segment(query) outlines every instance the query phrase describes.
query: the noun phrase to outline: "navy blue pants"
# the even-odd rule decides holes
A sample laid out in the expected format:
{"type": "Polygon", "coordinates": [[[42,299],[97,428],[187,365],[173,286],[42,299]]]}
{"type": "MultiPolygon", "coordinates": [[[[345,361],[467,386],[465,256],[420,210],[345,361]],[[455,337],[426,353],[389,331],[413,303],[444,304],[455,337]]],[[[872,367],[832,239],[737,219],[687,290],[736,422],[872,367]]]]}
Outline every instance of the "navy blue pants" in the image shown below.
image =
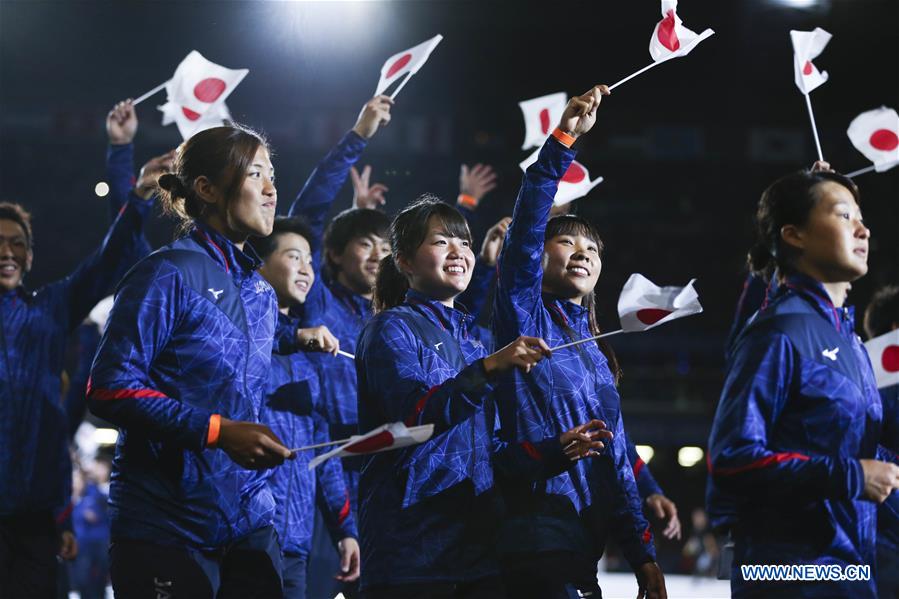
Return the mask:
{"type": "Polygon", "coordinates": [[[306,582],[307,556],[298,554],[284,553],[282,560],[282,575],[284,591],[283,599],[306,599],[307,595],[307,587],[306,582]]]}
{"type": "Polygon", "coordinates": [[[228,546],[213,552],[202,552],[188,547],[160,545],[141,541],[113,540],[110,551],[110,571],[116,599],[262,599],[281,598],[283,593],[281,577],[282,559],[276,535],[272,527],[264,527],[228,546]]]}

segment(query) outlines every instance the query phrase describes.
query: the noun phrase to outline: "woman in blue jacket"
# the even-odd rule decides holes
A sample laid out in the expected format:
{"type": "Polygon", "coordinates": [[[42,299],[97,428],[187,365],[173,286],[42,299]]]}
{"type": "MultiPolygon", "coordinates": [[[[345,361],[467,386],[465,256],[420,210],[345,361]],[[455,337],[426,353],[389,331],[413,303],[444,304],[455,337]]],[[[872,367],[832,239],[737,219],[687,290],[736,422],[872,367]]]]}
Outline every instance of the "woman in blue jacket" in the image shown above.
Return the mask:
{"type": "MultiPolygon", "coordinates": [[[[616,539],[638,579],[641,596],[665,597],[664,579],[656,563],[649,526],[643,515],[632,466],[627,457],[627,447],[616,384],[617,365],[611,352],[604,352],[601,344],[590,342],[553,352],[553,357],[540,363],[529,373],[516,371],[503,378],[496,392],[502,429],[508,441],[532,441],[590,419],[601,419],[615,435],[607,451],[597,459],[585,461],[538,486],[511,480],[500,480],[509,513],[503,529],[501,552],[506,583],[514,596],[568,597],[577,592],[597,594],[596,564],[609,533],[616,539]]],[[[559,181],[575,157],[570,147],[576,138],[592,129],[605,86],[598,86],[569,102],[558,127],[545,143],[536,162],[526,171],[500,258],[493,321],[498,346],[520,335],[540,336],[552,347],[598,334],[593,291],[600,272],[602,243],[595,228],[580,216],[564,215],[549,219],[559,181]]]]}
{"type": "Polygon", "coordinates": [[[262,470],[281,464],[291,453],[266,426],[258,423],[269,375],[277,304],[272,288],[256,271],[261,261],[245,243],[249,235],[267,236],[272,229],[277,199],[268,147],[256,133],[235,125],[204,130],[185,142],[176,156],[174,173],[159,178],[165,208],[183,222],[188,234],[144,259],[123,279],[92,369],[87,398],[92,412],[120,427],[110,489],[111,537],[111,577],[117,597],[222,597],[281,596],[280,553],[271,524],[274,507],[262,470]]]}
{"type": "Polygon", "coordinates": [[[608,435],[596,420],[533,443],[501,445],[494,440],[496,418],[490,397],[492,377],[516,367],[528,371],[549,353],[541,339],[521,336],[491,356],[469,334],[469,316],[455,307],[454,300],[468,285],[474,263],[470,233],[464,219],[454,207],[426,197],[403,210],[391,224],[392,255],[382,261],[375,290],[375,316],[365,325],[357,349],[360,429],[369,430],[387,422],[403,421],[407,426],[435,424],[434,437],[420,446],[366,456],[360,480],[360,536],[362,543],[362,586],[368,597],[503,597],[495,555],[497,507],[492,488],[494,468],[508,476],[539,480],[570,467],[571,461],[597,452],[608,435]]]}
{"type": "Polygon", "coordinates": [[[726,522],[735,541],[731,585],[734,597],[876,597],[873,566],[869,580],[841,568],[875,564],[876,502],[882,502],[899,483],[899,467],[875,460],[878,441],[895,449],[898,440],[881,434],[882,408],[870,362],[854,330],[853,309],[843,306],[849,283],[866,274],[870,232],[862,222],[858,192],[851,180],[837,173],[800,171],[777,180],[762,195],[756,216],[758,241],[749,254],[750,268],[771,282],[766,300],[737,337],[728,358],[727,373],[709,441],[709,511],[729,515],[726,522]],[[814,571],[819,580],[751,580],[744,566],[767,564],[822,566],[814,571]]]}

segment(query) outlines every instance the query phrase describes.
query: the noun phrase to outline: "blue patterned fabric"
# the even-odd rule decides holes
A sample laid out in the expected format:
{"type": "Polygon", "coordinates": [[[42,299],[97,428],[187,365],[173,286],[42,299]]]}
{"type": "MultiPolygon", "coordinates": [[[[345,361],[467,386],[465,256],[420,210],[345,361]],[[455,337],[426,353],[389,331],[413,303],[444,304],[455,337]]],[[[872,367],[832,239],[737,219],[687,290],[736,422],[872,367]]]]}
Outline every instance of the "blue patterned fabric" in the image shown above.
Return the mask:
{"type": "Polygon", "coordinates": [[[68,449],[70,420],[62,401],[60,376],[63,369],[67,339],[98,301],[110,292],[126,268],[133,262],[143,238],[141,228],[152,203],[137,199],[123,205],[99,249],[86,259],[67,277],[30,293],[21,287],[0,295],[0,348],[3,354],[0,364],[0,515],[10,515],[18,512],[60,508],[68,503],[71,490],[71,464],[68,449]]]}
{"type": "Polygon", "coordinates": [[[258,422],[269,378],[277,306],[273,289],[256,271],[261,262],[248,246],[243,252],[225,237],[202,225],[191,233],[147,257],[132,269],[120,286],[92,370],[87,399],[92,413],[120,427],[110,489],[110,508],[113,538],[192,546],[201,549],[215,549],[270,524],[275,507],[266,484],[266,473],[246,470],[231,461],[224,451],[206,448],[209,419],[214,413],[233,420],[258,422]]]}
{"type": "Polygon", "coordinates": [[[494,550],[498,506],[491,490],[494,469],[504,476],[538,479],[553,475],[568,465],[557,437],[524,444],[505,444],[498,441],[495,412],[489,398],[491,389],[481,362],[487,351],[469,335],[470,316],[410,290],[405,303],[372,317],[359,340],[356,361],[358,371],[360,427],[367,431],[387,422],[404,421],[408,427],[432,422],[436,427],[433,438],[420,446],[365,456],[360,485],[360,528],[363,557],[362,585],[471,580],[497,572],[494,550]]]}
{"type": "MultiPolygon", "coordinates": [[[[785,278],[739,335],[728,361],[727,374],[709,440],[710,481],[707,494],[710,513],[731,514],[715,523],[731,526],[735,540],[734,568],[731,585],[735,596],[745,596],[777,589],[776,583],[744,583],[739,570],[740,564],[874,564],[876,505],[860,499],[865,482],[859,459],[874,458],[881,432],[882,406],[867,353],[855,333],[852,308],[835,308],[820,283],[798,273],[785,278]]],[[[874,581],[866,582],[831,582],[802,587],[802,596],[874,596],[874,581]]]]}
{"type": "MultiPolygon", "coordinates": [[[[284,552],[296,555],[309,556],[316,503],[321,507],[332,536],[339,539],[358,536],[345,483],[340,459],[330,459],[313,470],[307,469],[312,457],[328,451],[333,447],[325,447],[320,449],[298,452],[296,458],[273,470],[269,483],[276,505],[274,524],[284,552]]],[[[271,375],[268,386],[266,403],[262,418],[287,447],[294,448],[331,441],[324,406],[323,385],[320,369],[310,361],[306,354],[298,352],[290,355],[273,355],[271,375]]],[[[279,313],[279,321],[285,326],[290,326],[289,318],[279,313]]]]}
{"type": "MultiPolygon", "coordinates": [[[[500,381],[496,392],[500,418],[507,440],[531,441],[560,433],[594,418],[602,419],[615,436],[601,457],[579,461],[572,469],[530,490],[534,532],[529,547],[518,547],[520,551],[572,550],[574,541],[568,534],[550,535],[561,517],[558,507],[541,514],[540,502],[557,504],[558,497],[565,497],[594,538],[604,539],[607,531],[615,538],[632,567],[655,559],[648,523],[642,515],[641,502],[628,456],[618,393],[606,359],[594,342],[554,352],[552,358],[543,360],[527,374],[517,371],[500,381]]],[[[499,261],[499,277],[494,303],[493,324],[497,347],[502,347],[522,334],[543,338],[551,348],[573,340],[553,318],[566,323],[577,339],[591,336],[584,307],[542,294],[542,260],[545,230],[559,181],[576,154],[551,137],[542,148],[536,163],[527,168],[499,261]]],[[[595,554],[602,553],[602,547],[589,547],[595,554]]]]}

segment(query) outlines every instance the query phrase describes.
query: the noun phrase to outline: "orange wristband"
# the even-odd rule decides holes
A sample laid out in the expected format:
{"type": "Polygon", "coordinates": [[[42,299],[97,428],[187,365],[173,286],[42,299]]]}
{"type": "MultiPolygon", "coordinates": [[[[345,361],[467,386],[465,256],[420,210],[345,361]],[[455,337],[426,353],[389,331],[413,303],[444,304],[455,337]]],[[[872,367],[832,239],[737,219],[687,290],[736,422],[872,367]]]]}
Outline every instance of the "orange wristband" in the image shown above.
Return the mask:
{"type": "Polygon", "coordinates": [[[476,208],[478,204],[478,201],[475,197],[468,194],[460,193],[457,199],[457,203],[467,208],[472,209],[476,208]]]}
{"type": "Polygon", "coordinates": [[[561,143],[570,149],[577,138],[566,133],[557,127],[557,128],[553,130],[552,135],[555,138],[561,143]]]}
{"type": "Polygon", "coordinates": [[[210,418],[207,436],[207,447],[211,448],[215,448],[219,438],[221,422],[221,415],[217,414],[213,414],[210,418]]]}

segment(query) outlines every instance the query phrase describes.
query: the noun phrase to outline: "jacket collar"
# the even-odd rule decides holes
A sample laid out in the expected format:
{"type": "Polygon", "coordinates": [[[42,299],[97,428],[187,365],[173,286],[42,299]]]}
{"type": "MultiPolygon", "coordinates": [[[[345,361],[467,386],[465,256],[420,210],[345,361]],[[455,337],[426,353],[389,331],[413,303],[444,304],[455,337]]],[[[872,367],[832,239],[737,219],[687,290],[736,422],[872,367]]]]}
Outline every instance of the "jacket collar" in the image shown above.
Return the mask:
{"type": "Polygon", "coordinates": [[[339,283],[336,277],[330,281],[328,286],[334,295],[360,317],[366,317],[371,315],[372,311],[372,301],[352,291],[348,288],[339,283]]]}
{"type": "Polygon", "coordinates": [[[197,223],[190,235],[198,244],[206,250],[208,254],[228,272],[234,275],[245,276],[258,269],[263,263],[251,246],[245,243],[243,251],[223,235],[203,223],[197,223]]]}
{"type": "Polygon", "coordinates": [[[458,303],[456,308],[451,308],[416,290],[408,289],[406,296],[406,303],[413,306],[428,319],[438,326],[449,332],[454,336],[467,334],[471,317],[458,303]]]}
{"type": "Polygon", "coordinates": [[[803,273],[791,273],[780,278],[776,272],[772,279],[769,296],[774,297],[787,294],[791,292],[801,296],[808,302],[839,331],[845,330],[854,331],[854,308],[850,307],[837,308],[833,303],[829,295],[821,283],[815,279],[803,273]]]}

